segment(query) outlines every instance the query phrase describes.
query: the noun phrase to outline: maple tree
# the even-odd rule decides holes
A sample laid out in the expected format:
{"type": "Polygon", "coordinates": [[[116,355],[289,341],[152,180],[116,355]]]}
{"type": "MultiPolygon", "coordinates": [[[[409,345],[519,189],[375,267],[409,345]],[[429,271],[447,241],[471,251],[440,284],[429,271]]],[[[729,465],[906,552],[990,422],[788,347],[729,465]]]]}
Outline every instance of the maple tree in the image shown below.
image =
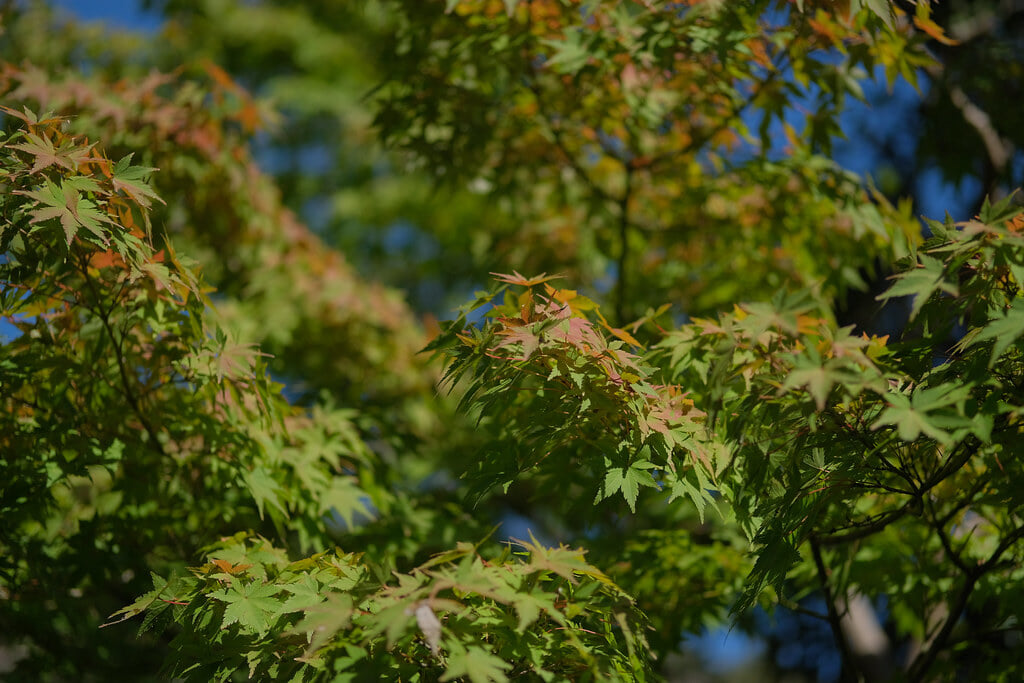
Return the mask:
{"type": "MultiPolygon", "coordinates": [[[[0,640],[15,680],[635,680],[672,675],[689,638],[712,626],[763,632],[759,615],[809,619],[832,641],[821,650],[843,680],[1018,680],[1023,563],[1021,416],[1024,404],[1024,217],[1012,196],[982,204],[972,221],[917,221],[911,202],[890,198],[831,158],[840,115],[874,72],[915,84],[942,71],[932,49],[956,50],[929,2],[586,2],[485,0],[349,3],[159,0],[163,41],[63,21],[42,4],[3,6],[0,225],[0,640]],[[891,271],[879,301],[907,304],[898,336],[843,325],[848,299],[891,271]],[[437,300],[458,300],[480,288],[451,321],[436,323],[437,300]],[[515,538],[501,526],[518,518],[530,528],[515,538]]],[[[1013,172],[1005,162],[988,173],[993,195],[1013,172]]]]}

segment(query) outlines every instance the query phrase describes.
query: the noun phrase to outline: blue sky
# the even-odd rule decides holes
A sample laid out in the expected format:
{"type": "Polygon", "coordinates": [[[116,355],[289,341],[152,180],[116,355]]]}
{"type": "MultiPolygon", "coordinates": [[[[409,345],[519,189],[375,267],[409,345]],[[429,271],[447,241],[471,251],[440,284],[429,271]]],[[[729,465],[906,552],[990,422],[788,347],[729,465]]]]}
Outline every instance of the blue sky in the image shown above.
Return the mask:
{"type": "Polygon", "coordinates": [[[125,28],[145,30],[155,30],[160,24],[160,18],[157,13],[143,11],[140,0],[51,0],[51,4],[64,9],[83,19],[90,20],[99,20],[125,28]]]}

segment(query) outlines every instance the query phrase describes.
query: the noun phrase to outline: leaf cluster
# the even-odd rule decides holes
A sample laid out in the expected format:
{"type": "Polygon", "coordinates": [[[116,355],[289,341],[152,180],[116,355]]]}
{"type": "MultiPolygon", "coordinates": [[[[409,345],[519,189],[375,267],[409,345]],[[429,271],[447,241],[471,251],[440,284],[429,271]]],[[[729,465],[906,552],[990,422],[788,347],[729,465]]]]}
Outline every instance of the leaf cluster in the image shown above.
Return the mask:
{"type": "Polygon", "coordinates": [[[604,574],[583,560],[583,551],[542,546],[533,541],[507,546],[499,556],[485,560],[472,545],[462,544],[405,573],[388,574],[368,557],[335,550],[292,562],[266,540],[238,534],[206,549],[206,562],[186,575],[168,580],[154,575],[154,589],[118,613],[123,620],[145,612],[143,629],[175,623],[181,630],[170,645],[180,654],[166,673],[182,680],[230,680],[237,672],[259,680],[318,681],[381,680],[465,680],[483,683],[527,676],[544,681],[645,679],[648,673],[642,617],[626,594],[604,574]]]}
{"type": "Polygon", "coordinates": [[[20,125],[3,139],[0,250],[0,316],[5,324],[0,369],[2,412],[0,512],[3,516],[0,569],[6,597],[1,617],[5,632],[33,632],[45,614],[66,613],[61,631],[81,640],[83,650],[96,638],[95,625],[133,590],[148,570],[175,566],[206,542],[207,534],[246,528],[276,528],[302,548],[321,547],[331,536],[330,513],[352,525],[354,515],[372,516],[367,503],[382,497],[360,485],[379,463],[358,436],[347,412],[320,411],[315,422],[287,404],[265,372],[262,355],[219,328],[201,283],[167,244],[157,251],[147,232],[146,209],[157,199],[145,179],[151,169],[133,166],[129,157],[112,162],[95,146],[64,132],[64,119],[6,109],[5,114],[20,125]]]}
{"type": "Polygon", "coordinates": [[[477,496],[496,486],[507,488],[517,477],[528,476],[539,495],[559,491],[567,505],[586,502],[588,494],[596,503],[619,493],[633,512],[642,487],[691,497],[703,513],[709,479],[715,475],[715,446],[709,442],[703,425],[705,416],[679,386],[653,383],[654,370],[639,357],[640,343],[628,331],[609,326],[593,301],[572,290],[555,290],[544,277],[528,279],[517,274],[496,276],[504,285],[468,304],[461,317],[447,325],[428,349],[444,353],[450,358],[446,379],[454,385],[466,377],[466,385],[460,388],[460,406],[472,409],[490,433],[483,456],[468,472],[477,496]],[[488,305],[482,325],[467,326],[467,314],[488,305]],[[573,493],[565,497],[566,485],[573,493]]]}

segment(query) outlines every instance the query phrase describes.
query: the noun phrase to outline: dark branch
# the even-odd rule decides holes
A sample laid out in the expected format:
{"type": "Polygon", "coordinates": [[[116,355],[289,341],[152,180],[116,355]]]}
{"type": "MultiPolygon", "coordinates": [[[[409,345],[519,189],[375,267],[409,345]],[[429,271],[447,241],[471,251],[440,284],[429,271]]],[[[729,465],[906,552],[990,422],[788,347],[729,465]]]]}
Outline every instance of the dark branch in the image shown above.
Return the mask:
{"type": "Polygon", "coordinates": [[[1007,535],[986,561],[974,567],[968,567],[963,586],[957,594],[946,618],[941,628],[931,641],[928,647],[919,654],[912,663],[908,672],[908,681],[923,681],[941,651],[947,646],[951,634],[967,604],[970,596],[980,579],[989,571],[996,568],[1003,553],[1024,536],[1024,525],[1007,535]]]}
{"type": "Polygon", "coordinates": [[[620,250],[617,265],[618,269],[616,287],[616,299],[615,306],[617,323],[621,325],[626,325],[626,301],[628,288],[627,281],[629,246],[629,202],[632,191],[633,179],[633,169],[627,164],[625,170],[625,187],[623,196],[619,203],[619,234],[620,250]]]}
{"type": "Polygon", "coordinates": [[[827,608],[828,622],[841,658],[841,681],[854,681],[858,680],[852,656],[842,630],[841,619],[836,608],[835,599],[828,580],[828,571],[824,563],[818,539],[811,536],[809,542],[820,585],[827,608]]]}

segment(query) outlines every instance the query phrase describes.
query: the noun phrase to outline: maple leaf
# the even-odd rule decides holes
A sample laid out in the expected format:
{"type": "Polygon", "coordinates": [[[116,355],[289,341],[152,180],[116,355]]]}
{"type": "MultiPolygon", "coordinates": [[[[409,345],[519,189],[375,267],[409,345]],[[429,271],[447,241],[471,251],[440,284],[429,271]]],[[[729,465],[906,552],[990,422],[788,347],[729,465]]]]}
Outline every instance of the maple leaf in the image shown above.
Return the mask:
{"type": "Polygon", "coordinates": [[[113,248],[108,250],[94,253],[90,258],[90,265],[95,268],[99,269],[111,267],[124,268],[126,267],[124,260],[113,248]]]}
{"type": "Polygon", "coordinates": [[[365,519],[373,519],[373,514],[366,504],[368,500],[365,493],[358,486],[353,478],[338,476],[332,478],[330,485],[320,498],[320,513],[334,513],[341,517],[349,530],[355,528],[356,516],[360,515],[365,519]]]}
{"type": "Polygon", "coordinates": [[[550,332],[550,337],[572,345],[584,352],[593,355],[600,355],[607,346],[602,336],[595,331],[593,325],[586,319],[573,317],[565,320],[550,332]]]}
{"type": "Polygon", "coordinates": [[[43,189],[31,191],[18,191],[17,193],[33,198],[42,205],[30,211],[32,218],[30,222],[34,224],[57,218],[63,227],[68,246],[72,243],[80,227],[84,227],[98,237],[105,245],[109,243],[109,239],[101,224],[105,223],[115,225],[114,221],[99,211],[91,200],[82,197],[78,189],[70,179],[59,185],[48,181],[43,189]]]}
{"type": "Polygon", "coordinates": [[[51,126],[65,121],[66,117],[54,116],[51,112],[44,113],[41,118],[25,106],[22,112],[0,104],[0,111],[12,116],[30,125],[39,126],[51,126]]]}
{"type": "Polygon", "coordinates": [[[693,318],[692,323],[695,328],[699,329],[701,335],[712,335],[725,334],[726,330],[715,320],[700,318],[693,318]]]}
{"type": "Polygon", "coordinates": [[[152,606],[160,597],[168,585],[168,581],[155,573],[151,572],[154,589],[141,596],[131,604],[115,612],[108,617],[108,621],[101,625],[101,628],[122,622],[144,612],[152,606]]]}
{"type": "Polygon", "coordinates": [[[289,631],[296,633],[301,633],[307,636],[309,644],[299,661],[310,661],[318,650],[326,643],[339,631],[345,628],[350,624],[354,610],[352,598],[348,594],[329,593],[326,600],[322,603],[311,606],[304,609],[305,616],[302,621],[289,631]]]}
{"type": "Polygon", "coordinates": [[[528,542],[518,539],[510,539],[530,552],[529,569],[535,571],[550,571],[575,584],[574,572],[584,572],[594,569],[583,560],[585,551],[578,549],[572,549],[562,545],[557,548],[548,548],[540,544],[530,530],[529,534],[532,542],[528,542]]]}
{"type": "Polygon", "coordinates": [[[243,479],[253,498],[256,503],[261,519],[263,516],[264,510],[267,503],[277,508],[283,512],[284,509],[280,501],[279,495],[281,488],[270,472],[265,467],[259,467],[244,474],[243,479]]]}
{"type": "Polygon", "coordinates": [[[968,344],[978,343],[991,339],[995,340],[990,363],[990,367],[994,365],[1001,355],[1024,334],[1024,306],[1019,299],[1015,299],[1004,316],[993,319],[980,329],[977,335],[972,337],[968,344]]]}
{"type": "Polygon", "coordinates": [[[959,41],[951,38],[946,35],[941,27],[928,17],[919,14],[913,17],[913,22],[916,27],[920,29],[929,36],[942,44],[951,46],[959,44],[959,41]]]}
{"type": "Polygon", "coordinates": [[[574,315],[578,315],[584,312],[594,310],[600,318],[601,316],[597,304],[588,297],[580,295],[577,290],[557,289],[549,285],[545,285],[545,289],[548,295],[555,301],[569,306],[574,315]]]}
{"type": "Polygon", "coordinates": [[[123,192],[142,208],[149,208],[153,200],[164,203],[156,193],[145,181],[146,176],[158,169],[131,165],[133,154],[128,154],[116,163],[113,168],[111,181],[114,189],[123,192]]]}
{"type": "Polygon", "coordinates": [[[245,585],[237,579],[232,578],[230,587],[219,593],[215,593],[213,597],[227,604],[222,621],[222,628],[238,623],[243,629],[261,633],[269,631],[272,619],[282,612],[282,604],[273,597],[282,589],[272,584],[261,584],[258,580],[245,585]]]}
{"type": "Polygon", "coordinates": [[[26,133],[27,143],[11,145],[11,148],[23,151],[35,157],[30,173],[36,173],[52,165],[74,171],[82,161],[88,158],[89,153],[94,145],[84,147],[74,143],[74,141],[68,141],[57,147],[50,139],[31,133],[26,133]]]}
{"type": "Polygon", "coordinates": [[[527,360],[538,347],[540,342],[539,337],[532,332],[528,327],[522,326],[519,326],[500,330],[497,334],[503,338],[490,350],[495,351],[499,349],[521,343],[523,351],[521,356],[517,356],[516,359],[521,360],[527,360]]]}
{"type": "Polygon", "coordinates": [[[510,664],[480,647],[473,647],[465,648],[460,644],[455,644],[448,660],[447,672],[438,680],[443,681],[448,681],[464,675],[473,683],[505,682],[509,680],[504,672],[512,668],[510,664]]]}
{"type": "Polygon", "coordinates": [[[291,595],[282,606],[282,612],[286,613],[306,610],[323,602],[325,598],[318,581],[310,575],[303,575],[298,582],[282,586],[291,595]]]}
{"type": "Polygon", "coordinates": [[[831,369],[832,363],[821,366],[809,365],[805,367],[796,368],[792,370],[782,388],[783,391],[799,387],[806,387],[815,402],[818,412],[823,411],[831,389],[837,383],[837,376],[831,369]]]}
{"type": "Polygon", "coordinates": [[[253,566],[245,563],[233,564],[230,561],[222,559],[214,559],[210,561],[225,573],[232,575],[240,573],[253,566]]]}
{"type": "Polygon", "coordinates": [[[554,275],[548,276],[544,273],[533,278],[527,278],[515,270],[511,275],[493,272],[490,273],[497,281],[515,285],[531,287],[555,279],[564,277],[560,275],[554,275]]]}

